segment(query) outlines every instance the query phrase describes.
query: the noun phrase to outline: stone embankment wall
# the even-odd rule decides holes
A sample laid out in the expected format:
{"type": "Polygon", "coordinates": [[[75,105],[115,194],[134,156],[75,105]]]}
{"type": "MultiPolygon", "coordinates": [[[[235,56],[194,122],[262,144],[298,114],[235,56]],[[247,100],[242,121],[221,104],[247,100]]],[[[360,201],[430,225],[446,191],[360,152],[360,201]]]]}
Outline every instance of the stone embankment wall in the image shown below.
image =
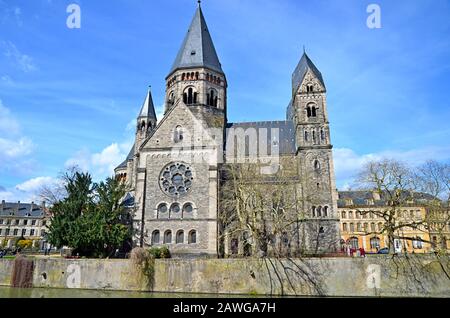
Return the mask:
{"type": "MultiPolygon", "coordinates": [[[[144,270],[128,260],[85,260],[35,259],[32,287],[143,291],[189,293],[212,293],[266,295],[331,296],[349,296],[450,297],[450,257],[422,256],[395,257],[383,255],[365,258],[315,258],[287,260],[265,259],[258,260],[238,259],[158,260],[144,270]]],[[[0,286],[9,286],[13,267],[13,261],[0,260],[0,286]]]]}

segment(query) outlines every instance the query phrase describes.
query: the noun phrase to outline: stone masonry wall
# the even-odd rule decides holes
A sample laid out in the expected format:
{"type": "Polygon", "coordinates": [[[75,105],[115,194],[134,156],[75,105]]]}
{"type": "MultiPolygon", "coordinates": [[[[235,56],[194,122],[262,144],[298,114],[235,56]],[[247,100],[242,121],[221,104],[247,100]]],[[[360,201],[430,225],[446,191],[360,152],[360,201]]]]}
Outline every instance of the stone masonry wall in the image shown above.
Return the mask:
{"type": "MultiPolygon", "coordinates": [[[[143,291],[191,293],[255,294],[266,295],[331,296],[450,297],[450,257],[438,258],[434,256],[420,255],[394,258],[383,255],[364,258],[316,258],[288,260],[264,259],[191,260],[173,259],[156,261],[154,267],[154,283],[150,284],[139,268],[134,266],[129,260],[90,260],[36,259],[33,280],[33,287],[143,291]]],[[[9,260],[0,260],[0,286],[9,286],[13,262],[9,260]]]]}

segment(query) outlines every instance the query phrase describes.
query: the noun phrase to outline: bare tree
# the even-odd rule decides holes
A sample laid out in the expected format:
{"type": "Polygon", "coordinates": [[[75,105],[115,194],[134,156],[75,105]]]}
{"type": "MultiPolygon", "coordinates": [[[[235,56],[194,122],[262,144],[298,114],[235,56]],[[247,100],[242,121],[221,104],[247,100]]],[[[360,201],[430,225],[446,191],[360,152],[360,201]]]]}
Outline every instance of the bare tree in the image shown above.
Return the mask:
{"type": "MultiPolygon", "coordinates": [[[[222,248],[224,242],[235,249],[233,254],[237,253],[237,241],[241,246],[239,253],[245,256],[254,255],[260,257],[272,256],[281,257],[301,254],[304,250],[305,231],[302,225],[310,216],[307,212],[310,206],[314,205],[317,199],[317,191],[306,191],[307,182],[298,176],[296,172],[296,164],[292,165],[292,169],[281,169],[275,174],[263,175],[258,164],[240,164],[224,165],[221,171],[221,203],[219,219],[219,240],[222,248]]],[[[309,240],[316,242],[316,250],[319,250],[320,240],[328,234],[325,230],[327,226],[319,226],[319,220],[317,220],[317,236],[313,233],[309,240]]],[[[288,167],[290,162],[284,162],[283,166],[288,167]]]]}
{"type": "Polygon", "coordinates": [[[426,219],[403,213],[404,208],[410,206],[417,205],[419,202],[422,207],[428,199],[432,199],[431,195],[427,196],[422,193],[418,192],[418,184],[416,176],[413,170],[407,165],[401,162],[391,159],[383,159],[385,160],[368,162],[359,173],[357,181],[361,188],[373,190],[384,204],[384,208],[373,209],[373,211],[361,210],[356,211],[362,215],[373,213],[376,217],[384,220],[383,224],[378,230],[366,234],[386,235],[388,239],[388,245],[390,252],[394,252],[394,243],[396,239],[406,241],[416,241],[418,238],[407,236],[404,233],[414,229],[426,233],[427,231],[426,219]]]}
{"type": "Polygon", "coordinates": [[[427,208],[426,224],[430,234],[433,247],[439,253],[447,253],[447,239],[450,232],[450,211],[449,207],[450,197],[450,164],[446,163],[440,163],[436,161],[428,161],[417,169],[415,172],[415,180],[420,191],[430,194],[434,199],[426,202],[427,208]]]}
{"type": "Polygon", "coordinates": [[[44,202],[48,205],[51,206],[64,199],[67,195],[65,187],[67,183],[68,179],[76,173],[81,171],[78,166],[72,166],[63,171],[59,173],[56,183],[46,184],[43,185],[38,189],[37,194],[41,199],[44,202]]]}

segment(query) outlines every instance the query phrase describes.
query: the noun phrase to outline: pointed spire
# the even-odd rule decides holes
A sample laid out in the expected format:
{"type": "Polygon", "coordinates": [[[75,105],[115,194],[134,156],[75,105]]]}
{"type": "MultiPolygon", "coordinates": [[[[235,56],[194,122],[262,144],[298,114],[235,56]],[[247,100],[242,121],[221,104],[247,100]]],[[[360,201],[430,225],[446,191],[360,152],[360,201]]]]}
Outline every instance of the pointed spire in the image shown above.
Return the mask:
{"type": "Polygon", "coordinates": [[[144,103],[141,109],[141,111],[138,117],[139,118],[148,118],[157,120],[154,106],[151,91],[151,86],[149,86],[148,92],[145,99],[144,103]]]}
{"type": "Polygon", "coordinates": [[[304,50],[303,55],[292,76],[292,80],[293,90],[297,90],[300,85],[301,85],[308,70],[311,70],[316,77],[317,77],[321,84],[325,89],[325,84],[321,73],[314,64],[311,60],[306,53],[305,47],[304,50]]]}
{"type": "Polygon", "coordinates": [[[218,57],[210,34],[201,8],[200,1],[199,2],[198,7],[185,38],[180,49],[173,65],[170,73],[172,73],[176,70],[181,68],[206,67],[218,72],[223,73],[220,62],[218,57]]]}

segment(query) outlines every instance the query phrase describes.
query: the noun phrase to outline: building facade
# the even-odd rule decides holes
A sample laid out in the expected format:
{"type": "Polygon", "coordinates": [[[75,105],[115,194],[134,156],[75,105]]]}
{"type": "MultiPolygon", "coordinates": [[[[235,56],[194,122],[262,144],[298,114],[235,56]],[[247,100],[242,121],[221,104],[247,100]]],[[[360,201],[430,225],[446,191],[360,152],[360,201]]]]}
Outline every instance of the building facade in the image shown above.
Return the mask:
{"type": "Polygon", "coordinates": [[[144,103],[137,118],[136,137],[134,145],[125,161],[115,170],[116,176],[129,184],[134,201],[134,222],[137,235],[136,243],[144,246],[167,245],[173,254],[217,256],[219,248],[218,232],[221,210],[220,193],[221,189],[220,170],[224,164],[239,164],[232,152],[242,146],[244,161],[249,159],[253,150],[261,154],[264,147],[264,154],[257,157],[272,160],[266,167],[265,173],[283,168],[279,158],[291,159],[296,178],[291,178],[299,195],[305,197],[314,192],[315,200],[302,205],[301,240],[306,251],[335,252],[339,247],[340,234],[332,148],[326,100],[326,88],[322,75],[305,52],[292,75],[292,97],[287,108],[287,119],[282,121],[243,123],[230,123],[227,117],[227,78],[220,62],[201,8],[199,5],[175,61],[166,78],[165,108],[164,117],[157,121],[151,91],[147,92],[144,103]],[[319,244],[317,236],[326,236],[319,244]]]}
{"type": "MultiPolygon", "coordinates": [[[[347,244],[354,248],[363,248],[368,252],[374,253],[383,248],[389,247],[389,241],[384,228],[386,222],[383,216],[389,214],[391,209],[387,205],[386,201],[381,198],[376,192],[368,191],[339,191],[338,210],[340,221],[342,238],[342,242],[347,244]]],[[[428,253],[437,250],[450,250],[447,238],[450,238],[450,225],[447,217],[445,224],[430,224],[429,214],[430,212],[426,205],[415,202],[411,202],[397,209],[394,217],[396,224],[420,224],[413,227],[405,226],[400,226],[395,233],[395,237],[406,237],[410,239],[394,239],[394,248],[396,252],[419,253],[428,253]]]]}
{"type": "Polygon", "coordinates": [[[16,203],[10,203],[2,201],[0,205],[0,247],[7,248],[12,248],[18,239],[22,238],[33,241],[32,247],[37,248],[42,248],[44,243],[44,238],[46,233],[47,225],[49,218],[45,205],[38,205],[33,202],[30,204],[18,202],[16,203]]]}

